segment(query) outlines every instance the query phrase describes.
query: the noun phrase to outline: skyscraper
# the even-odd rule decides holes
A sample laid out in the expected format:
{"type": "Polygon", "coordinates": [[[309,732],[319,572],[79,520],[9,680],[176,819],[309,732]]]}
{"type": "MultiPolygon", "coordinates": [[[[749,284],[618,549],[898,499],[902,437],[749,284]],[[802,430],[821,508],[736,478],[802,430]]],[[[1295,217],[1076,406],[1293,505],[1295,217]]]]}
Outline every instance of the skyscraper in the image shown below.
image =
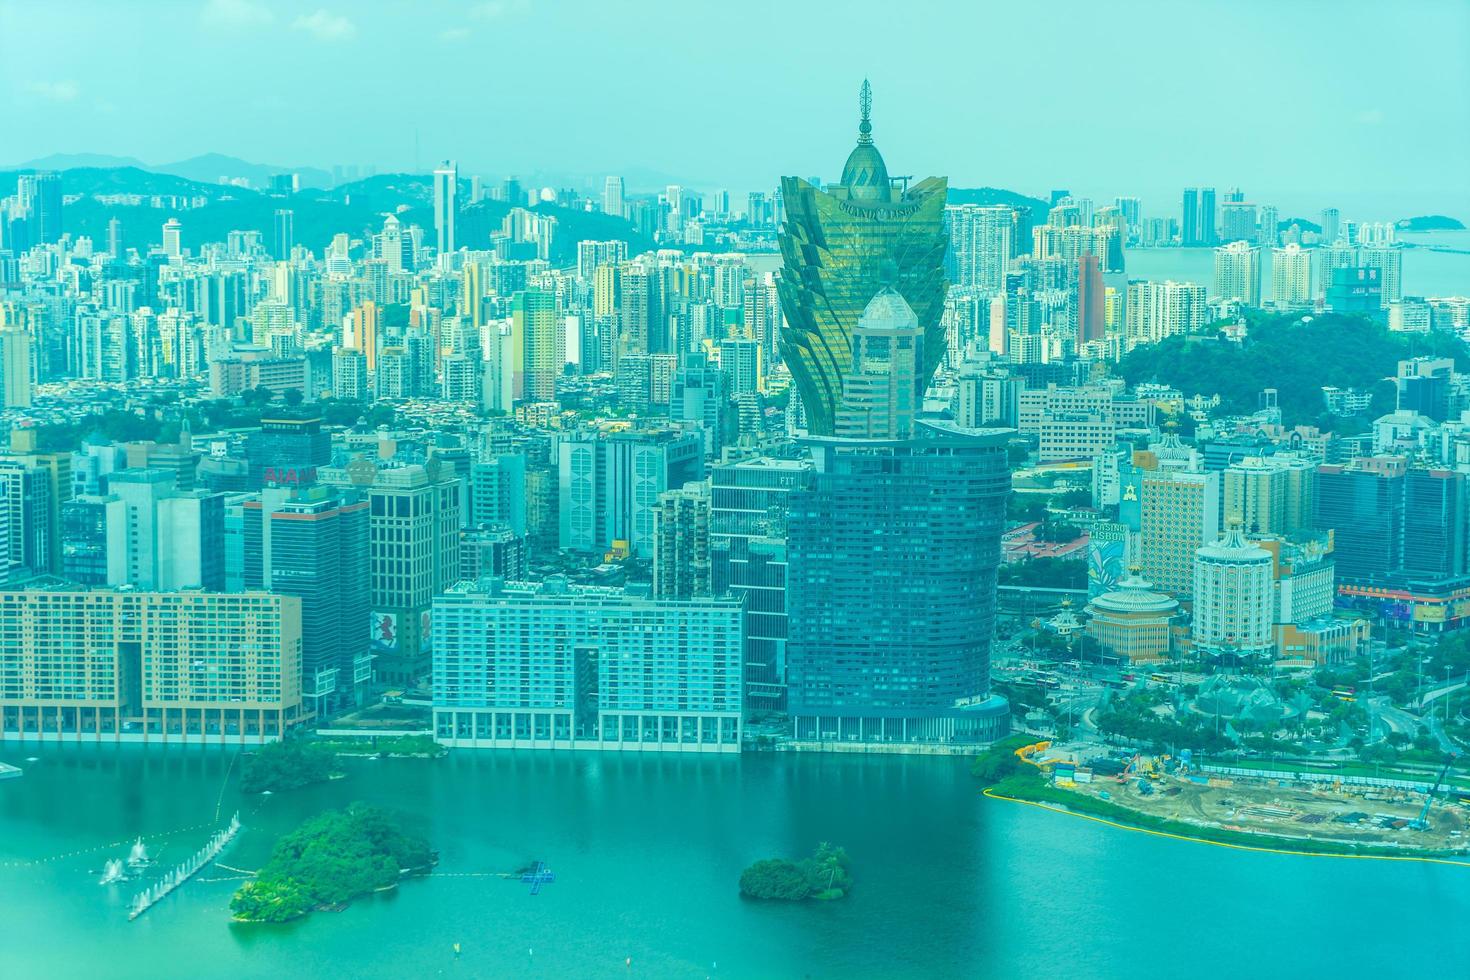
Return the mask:
{"type": "Polygon", "coordinates": [[[61,174],[54,171],[40,171],[33,173],[20,175],[17,180],[17,197],[26,216],[29,244],[52,244],[59,241],[63,232],[63,199],[61,174]]]}
{"type": "Polygon", "coordinates": [[[514,386],[517,397],[532,402],[553,402],[556,397],[556,381],[565,362],[565,341],[558,312],[555,294],[540,290],[525,290],[515,293],[512,302],[512,326],[515,343],[520,347],[519,382],[514,386]]]}
{"type": "Polygon", "coordinates": [[[1215,189],[1211,187],[1200,188],[1199,195],[1199,207],[1198,220],[1199,244],[1206,245],[1215,245],[1218,240],[1216,221],[1216,214],[1215,189]]]}
{"type": "Polygon", "coordinates": [[[916,389],[917,370],[923,359],[923,336],[913,311],[898,293],[885,288],[867,306],[854,329],[852,366],[844,382],[843,398],[835,422],[835,433],[842,438],[901,439],[910,436],[923,392],[916,389]]]}
{"type": "Polygon", "coordinates": [[[453,161],[445,161],[442,165],[434,170],[434,224],[436,235],[436,245],[439,256],[445,255],[456,251],[455,225],[457,210],[457,164],[453,161]]]}
{"type": "Polygon", "coordinates": [[[1085,253],[1077,258],[1078,275],[1077,294],[1078,346],[1103,339],[1106,333],[1105,287],[1098,256],[1091,253],[1085,253]]]}
{"type": "Polygon", "coordinates": [[[610,176],[605,177],[603,197],[603,209],[605,213],[618,217],[624,217],[624,182],[622,176],[610,176]]]}
{"type": "Polygon", "coordinates": [[[816,468],[810,484],[792,490],[788,522],[789,706],[797,739],[807,741],[924,742],[980,742],[996,738],[1009,728],[1006,700],[991,695],[989,663],[994,619],[999,543],[1009,482],[1004,435],[920,422],[911,438],[882,440],[821,438],[810,441],[816,468]]]}
{"type": "Polygon", "coordinates": [[[830,436],[852,359],[852,333],[865,307],[881,288],[888,287],[901,294],[916,314],[924,335],[924,362],[919,366],[917,383],[922,391],[944,354],[944,328],[941,322],[945,296],[944,259],[947,243],[942,221],[948,180],[930,177],[909,188],[897,187],[871,138],[870,88],[863,83],[859,136],[838,184],[823,191],[800,177],[783,177],[782,195],[788,215],[780,236],[784,271],[778,287],[786,322],[781,334],[781,350],[806,410],[809,433],[830,436]]]}
{"type": "Polygon", "coordinates": [[[1015,223],[1015,209],[1005,206],[958,205],[945,208],[949,237],[948,257],[950,281],[957,288],[974,289],[987,297],[1004,292],[1006,276],[1013,250],[1012,236],[1015,223]]]}
{"type": "Polygon", "coordinates": [[[1191,187],[1184,190],[1182,200],[1180,244],[1186,247],[1195,246],[1201,243],[1199,211],[1199,192],[1198,188],[1191,187]]]}
{"type": "Polygon", "coordinates": [[[294,211],[287,209],[278,209],[274,212],[271,256],[277,261],[285,261],[289,259],[294,243],[294,211]]]}

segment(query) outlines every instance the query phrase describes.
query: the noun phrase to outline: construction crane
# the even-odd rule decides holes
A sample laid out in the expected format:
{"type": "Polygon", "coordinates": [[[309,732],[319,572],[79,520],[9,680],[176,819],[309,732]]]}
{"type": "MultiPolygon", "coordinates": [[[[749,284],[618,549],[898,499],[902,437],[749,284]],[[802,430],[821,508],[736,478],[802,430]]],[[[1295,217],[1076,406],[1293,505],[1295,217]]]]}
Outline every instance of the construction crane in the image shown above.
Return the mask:
{"type": "Polygon", "coordinates": [[[1412,829],[1421,831],[1429,829],[1428,816],[1434,796],[1438,791],[1452,765],[1457,757],[1457,753],[1451,752],[1448,757],[1435,783],[1427,795],[1424,805],[1417,818],[1409,822],[1408,826],[1412,829]]]}

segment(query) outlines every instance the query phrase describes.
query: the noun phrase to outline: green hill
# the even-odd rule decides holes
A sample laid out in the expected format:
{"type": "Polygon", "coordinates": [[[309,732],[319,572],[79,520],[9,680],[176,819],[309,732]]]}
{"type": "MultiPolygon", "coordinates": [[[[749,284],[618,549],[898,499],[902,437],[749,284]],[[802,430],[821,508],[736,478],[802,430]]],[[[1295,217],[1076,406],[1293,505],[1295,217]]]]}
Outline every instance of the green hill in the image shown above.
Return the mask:
{"type": "Polygon", "coordinates": [[[1116,369],[1129,384],[1160,382],[1179,389],[1187,396],[1220,394],[1222,413],[1248,414],[1256,410],[1258,392],[1270,387],[1278,390],[1278,401],[1286,425],[1323,423],[1330,428],[1334,420],[1323,417],[1322,386],[1375,390],[1375,400],[1367,419],[1394,410],[1392,385],[1382,383],[1396,374],[1398,360],[1418,356],[1452,356],[1463,371],[1470,363],[1465,344],[1452,335],[1395,333],[1365,317],[1331,313],[1309,318],[1261,313],[1250,316],[1248,336],[1241,344],[1221,339],[1215,333],[1174,336],[1154,345],[1136,348],[1124,357],[1116,369]]]}
{"type": "Polygon", "coordinates": [[[972,204],[985,206],[1004,205],[1019,209],[1028,208],[1034,220],[1043,221],[1051,207],[1048,201],[1032,197],[1009,190],[991,187],[971,188],[958,188],[952,187],[948,189],[947,203],[951,205],[972,204]]]}

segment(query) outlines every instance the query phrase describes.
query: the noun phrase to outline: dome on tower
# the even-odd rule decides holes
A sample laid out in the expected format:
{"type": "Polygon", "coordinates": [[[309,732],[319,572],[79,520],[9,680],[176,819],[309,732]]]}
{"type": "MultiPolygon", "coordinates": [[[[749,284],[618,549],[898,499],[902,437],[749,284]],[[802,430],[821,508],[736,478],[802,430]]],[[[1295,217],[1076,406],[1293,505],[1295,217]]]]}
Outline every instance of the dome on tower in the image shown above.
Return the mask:
{"type": "Polygon", "coordinates": [[[883,159],[871,137],[872,127],[870,119],[871,91],[869,83],[865,80],[862,87],[860,99],[861,113],[858,141],[844,165],[841,182],[849,191],[852,200],[888,202],[891,197],[891,182],[883,159]]]}

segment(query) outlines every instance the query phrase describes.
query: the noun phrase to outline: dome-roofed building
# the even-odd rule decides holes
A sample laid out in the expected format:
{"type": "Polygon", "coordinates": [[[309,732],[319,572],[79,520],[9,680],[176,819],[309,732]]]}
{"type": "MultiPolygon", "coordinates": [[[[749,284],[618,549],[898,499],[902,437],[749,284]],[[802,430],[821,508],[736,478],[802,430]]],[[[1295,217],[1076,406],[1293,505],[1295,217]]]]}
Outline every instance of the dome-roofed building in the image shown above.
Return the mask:
{"type": "Polygon", "coordinates": [[[1274,649],[1273,623],[1274,619],[1273,558],[1270,552],[1246,540],[1237,526],[1229,529],[1218,542],[1200,548],[1196,551],[1192,639],[1200,656],[1250,656],[1268,653],[1274,649]]]}
{"type": "Polygon", "coordinates": [[[1093,599],[1086,609],[1090,617],[1086,629],[1087,634],[1098,646],[1103,654],[1113,656],[1130,663],[1163,661],[1171,658],[1171,626],[1179,610],[1179,602],[1168,595],[1154,591],[1151,584],[1139,576],[1135,567],[1113,590],[1102,594],[1093,599]]]}

